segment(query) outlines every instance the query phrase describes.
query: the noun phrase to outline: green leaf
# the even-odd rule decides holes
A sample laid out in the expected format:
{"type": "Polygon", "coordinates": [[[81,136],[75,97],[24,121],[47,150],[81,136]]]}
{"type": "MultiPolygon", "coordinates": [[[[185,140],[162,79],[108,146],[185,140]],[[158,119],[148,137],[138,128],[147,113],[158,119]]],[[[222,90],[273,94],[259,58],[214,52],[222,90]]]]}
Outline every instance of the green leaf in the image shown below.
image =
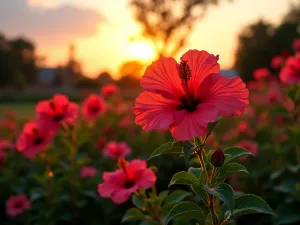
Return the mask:
{"type": "Polygon", "coordinates": [[[225,183],[222,183],[213,188],[208,188],[207,191],[211,194],[215,196],[224,202],[231,211],[233,211],[234,203],[234,192],[231,186],[225,183]]]}
{"type": "Polygon", "coordinates": [[[204,172],[202,168],[198,168],[190,167],[188,171],[190,173],[194,175],[198,178],[201,185],[206,185],[207,177],[205,171],[204,172]]]}
{"type": "Polygon", "coordinates": [[[132,197],[132,201],[135,207],[136,207],[143,210],[145,209],[145,202],[143,201],[144,200],[139,197],[141,196],[133,195],[132,197]]]}
{"type": "Polygon", "coordinates": [[[188,166],[188,162],[194,150],[194,146],[192,142],[188,141],[185,141],[183,145],[184,156],[185,160],[186,166],[188,166]]]}
{"type": "Polygon", "coordinates": [[[179,217],[188,217],[189,219],[193,218],[194,219],[198,219],[202,221],[205,221],[205,216],[203,213],[203,212],[199,206],[192,202],[181,202],[173,207],[170,211],[166,219],[166,221],[165,225],[166,225],[173,219],[179,217]]]}
{"type": "Polygon", "coordinates": [[[284,115],[288,116],[289,114],[289,112],[286,108],[282,107],[278,107],[276,108],[271,111],[271,115],[284,115]]]}
{"type": "Polygon", "coordinates": [[[183,200],[187,197],[193,195],[189,192],[184,190],[176,190],[172,192],[165,200],[165,204],[174,204],[178,203],[183,200]]]}
{"type": "Polygon", "coordinates": [[[231,216],[231,218],[234,218],[241,215],[246,214],[255,213],[259,213],[275,215],[274,211],[270,208],[268,204],[261,198],[257,196],[250,194],[244,194],[246,195],[241,195],[235,198],[234,206],[234,210],[231,216]]]}
{"type": "Polygon", "coordinates": [[[169,192],[169,190],[165,190],[167,191],[163,191],[159,193],[159,197],[161,200],[162,201],[168,196],[169,192]]]}
{"type": "Polygon", "coordinates": [[[139,209],[135,208],[130,208],[132,209],[128,209],[122,219],[121,223],[123,223],[127,221],[133,221],[142,220],[146,217],[145,216],[139,209]]]}
{"type": "Polygon", "coordinates": [[[216,120],[218,121],[208,123],[208,128],[207,126],[208,131],[205,138],[206,140],[208,138],[217,126],[219,122],[222,117],[220,117],[216,120]]]}
{"type": "Polygon", "coordinates": [[[243,148],[237,147],[229,147],[231,148],[226,148],[224,151],[225,154],[228,155],[225,160],[224,164],[225,164],[239,157],[246,155],[251,155],[255,156],[252,153],[243,148]]]}
{"type": "Polygon", "coordinates": [[[195,194],[202,200],[205,196],[206,191],[202,188],[204,187],[198,186],[192,186],[192,189],[195,194]]]}
{"type": "Polygon", "coordinates": [[[200,176],[203,170],[202,168],[198,168],[190,167],[188,170],[188,172],[194,175],[198,178],[200,178],[200,176]]]}
{"type": "Polygon", "coordinates": [[[183,142],[177,141],[173,142],[169,142],[164,144],[159,147],[152,153],[148,159],[149,160],[153,158],[162,155],[160,154],[169,153],[182,153],[183,146],[182,143],[183,142]]]}
{"type": "Polygon", "coordinates": [[[293,224],[299,221],[300,221],[300,217],[299,208],[296,204],[287,204],[283,203],[282,205],[281,203],[275,211],[277,216],[275,219],[275,223],[276,225],[285,224],[293,224]]]}
{"type": "Polygon", "coordinates": [[[278,185],[274,187],[274,190],[285,193],[289,194],[294,193],[297,191],[296,184],[297,184],[296,180],[292,179],[287,179],[283,181],[278,185]]]}
{"type": "Polygon", "coordinates": [[[190,173],[183,171],[176,173],[172,178],[169,184],[169,188],[172,185],[176,184],[193,185],[200,185],[200,183],[196,176],[190,173]]]}
{"type": "Polygon", "coordinates": [[[297,86],[292,86],[294,87],[290,88],[289,92],[288,90],[288,95],[293,102],[295,102],[297,98],[297,96],[298,96],[300,95],[300,91],[298,87],[297,89],[297,86]]]}
{"type": "Polygon", "coordinates": [[[219,168],[218,173],[218,180],[221,181],[225,180],[227,178],[236,173],[248,173],[247,169],[242,165],[237,163],[228,163],[230,164],[226,164],[219,168]]]}
{"type": "Polygon", "coordinates": [[[200,176],[199,175],[199,180],[201,185],[206,185],[207,181],[207,176],[205,171],[203,170],[202,169],[200,176]]]}

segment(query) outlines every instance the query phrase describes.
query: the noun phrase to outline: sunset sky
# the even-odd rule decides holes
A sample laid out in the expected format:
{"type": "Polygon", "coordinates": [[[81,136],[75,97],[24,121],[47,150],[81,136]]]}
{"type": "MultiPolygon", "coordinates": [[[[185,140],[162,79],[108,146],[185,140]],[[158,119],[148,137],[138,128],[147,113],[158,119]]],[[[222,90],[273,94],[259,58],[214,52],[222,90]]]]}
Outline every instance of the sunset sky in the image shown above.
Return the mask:
{"type": "MultiPolygon", "coordinates": [[[[126,61],[139,59],[147,63],[153,61],[154,53],[151,41],[143,39],[132,42],[130,38],[140,33],[141,28],[134,19],[132,11],[128,4],[128,0],[0,0],[0,31],[9,38],[21,35],[33,40],[37,47],[37,53],[46,57],[46,66],[52,66],[65,63],[68,57],[68,49],[70,44],[76,44],[76,58],[82,63],[84,71],[89,77],[95,77],[102,71],[109,71],[116,79],[121,64],[126,61]]],[[[188,44],[183,50],[183,52],[189,49],[204,49],[211,53],[220,55],[220,63],[222,68],[231,68],[237,41],[237,36],[243,26],[262,18],[277,24],[287,11],[291,2],[298,2],[298,0],[234,0],[230,2],[223,1],[219,6],[211,7],[203,20],[199,21],[189,39],[188,44]]],[[[174,57],[179,58],[182,52],[174,57]]]]}

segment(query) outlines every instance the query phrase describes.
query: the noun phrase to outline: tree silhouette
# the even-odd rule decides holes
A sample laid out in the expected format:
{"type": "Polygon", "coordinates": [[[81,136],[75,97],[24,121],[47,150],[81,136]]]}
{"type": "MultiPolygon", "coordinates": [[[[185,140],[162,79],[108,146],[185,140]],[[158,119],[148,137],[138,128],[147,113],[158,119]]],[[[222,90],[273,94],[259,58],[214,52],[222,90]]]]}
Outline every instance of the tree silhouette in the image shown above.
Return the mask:
{"type": "Polygon", "coordinates": [[[235,61],[234,66],[237,71],[242,78],[247,81],[252,79],[252,74],[254,70],[260,67],[264,67],[269,64],[270,60],[274,54],[270,45],[270,40],[272,35],[273,29],[272,25],[260,20],[256,23],[250,25],[243,29],[239,37],[239,41],[237,50],[235,56],[235,61]]]}
{"type": "Polygon", "coordinates": [[[237,50],[236,50],[234,67],[245,81],[251,80],[254,70],[260,67],[269,67],[271,59],[276,55],[282,55],[284,56],[288,53],[293,54],[292,43],[295,38],[299,37],[300,33],[300,3],[298,6],[292,5],[289,11],[282,19],[281,23],[277,27],[261,20],[244,28],[239,36],[239,41],[237,50]]]}
{"type": "Polygon", "coordinates": [[[37,68],[36,63],[35,48],[33,43],[23,38],[20,38],[12,40],[8,40],[2,35],[0,35],[0,86],[10,86],[12,85],[18,87],[23,87],[27,83],[34,83],[37,78],[37,68]]]}
{"type": "Polygon", "coordinates": [[[160,55],[171,56],[176,54],[186,43],[188,36],[191,32],[196,22],[203,17],[209,5],[218,4],[220,0],[129,0],[135,12],[135,18],[143,25],[143,35],[148,38],[152,39],[157,51],[160,55]]]}

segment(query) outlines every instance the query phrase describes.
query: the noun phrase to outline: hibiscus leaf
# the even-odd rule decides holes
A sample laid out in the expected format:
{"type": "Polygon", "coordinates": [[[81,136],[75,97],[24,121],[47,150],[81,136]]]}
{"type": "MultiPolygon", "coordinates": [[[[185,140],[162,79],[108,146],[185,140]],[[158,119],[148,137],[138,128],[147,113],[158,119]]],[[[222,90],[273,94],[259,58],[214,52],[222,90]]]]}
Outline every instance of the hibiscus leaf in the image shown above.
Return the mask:
{"type": "Polygon", "coordinates": [[[220,199],[222,201],[227,205],[228,209],[230,209],[232,212],[234,205],[234,192],[231,186],[227,184],[223,183],[211,188],[207,188],[208,193],[213,195],[220,199]]]}
{"type": "Polygon", "coordinates": [[[223,181],[227,178],[236,173],[248,173],[247,169],[242,165],[237,163],[228,163],[230,164],[226,164],[219,168],[218,171],[217,176],[218,176],[217,180],[219,181],[223,181]]]}
{"type": "Polygon", "coordinates": [[[170,204],[174,204],[178,203],[183,200],[187,197],[191,196],[192,194],[193,193],[183,190],[177,190],[173,191],[169,196],[167,196],[164,202],[169,205],[170,204]]]}
{"type": "Polygon", "coordinates": [[[235,198],[234,203],[234,210],[231,216],[233,218],[234,218],[240,215],[254,213],[260,213],[267,214],[276,215],[275,213],[263,199],[257,196],[250,194],[244,194],[246,195],[241,195],[235,198]]]}
{"type": "Polygon", "coordinates": [[[123,223],[127,221],[131,221],[144,220],[145,216],[139,209],[135,208],[131,208],[127,210],[124,215],[122,219],[121,223],[123,223]]]}
{"type": "Polygon", "coordinates": [[[166,225],[173,219],[179,217],[187,217],[190,219],[197,219],[201,221],[205,221],[205,216],[203,212],[200,207],[196,204],[192,202],[181,202],[174,206],[170,211],[166,219],[166,221],[165,225],[166,225]]]}
{"type": "Polygon", "coordinates": [[[135,206],[136,207],[142,210],[145,210],[145,202],[140,196],[134,195],[132,197],[132,202],[135,206]]]}
{"type": "Polygon", "coordinates": [[[159,147],[152,153],[148,159],[149,160],[153,158],[162,155],[160,154],[171,153],[182,153],[183,147],[183,143],[180,141],[176,141],[174,142],[169,142],[164,144],[159,147]]]}
{"type": "Polygon", "coordinates": [[[169,184],[169,187],[175,184],[192,185],[200,185],[199,179],[194,175],[188,172],[182,171],[177,173],[172,177],[172,178],[169,184]]]}
{"type": "Polygon", "coordinates": [[[222,117],[218,117],[218,119],[214,122],[212,122],[208,123],[207,129],[208,131],[205,137],[205,140],[207,140],[207,139],[211,134],[217,126],[222,117]]]}
{"type": "Polygon", "coordinates": [[[232,147],[224,149],[224,154],[228,156],[226,158],[224,164],[229,162],[239,157],[246,155],[250,155],[255,156],[252,153],[243,148],[238,147],[234,146],[235,147],[232,147]]]}

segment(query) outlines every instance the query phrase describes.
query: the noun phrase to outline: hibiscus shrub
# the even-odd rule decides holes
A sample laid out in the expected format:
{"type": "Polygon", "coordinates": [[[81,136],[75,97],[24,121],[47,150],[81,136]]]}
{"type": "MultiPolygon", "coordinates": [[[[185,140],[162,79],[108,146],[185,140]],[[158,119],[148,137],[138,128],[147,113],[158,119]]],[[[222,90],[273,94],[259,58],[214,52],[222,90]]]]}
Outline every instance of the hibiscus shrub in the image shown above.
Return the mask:
{"type": "MultiPolygon", "coordinates": [[[[134,106],[122,100],[119,90],[113,83],[105,86],[99,94],[88,94],[82,103],[78,104],[69,100],[66,95],[56,94],[51,99],[40,101],[36,107],[36,117],[21,122],[12,111],[7,111],[1,120],[0,135],[0,212],[1,224],[121,224],[160,225],[164,224],[183,225],[189,224],[208,225],[241,224],[273,225],[286,224],[295,225],[300,223],[300,192],[299,188],[300,162],[300,62],[299,53],[289,56],[274,56],[269,68],[259,68],[253,73],[255,80],[245,85],[239,77],[228,78],[221,75],[217,57],[205,51],[190,50],[181,57],[180,64],[171,58],[161,58],[150,65],[141,79],[141,86],[145,89],[137,98],[134,106]]],[[[299,45],[294,41],[295,52],[299,51],[299,45]]]]}

